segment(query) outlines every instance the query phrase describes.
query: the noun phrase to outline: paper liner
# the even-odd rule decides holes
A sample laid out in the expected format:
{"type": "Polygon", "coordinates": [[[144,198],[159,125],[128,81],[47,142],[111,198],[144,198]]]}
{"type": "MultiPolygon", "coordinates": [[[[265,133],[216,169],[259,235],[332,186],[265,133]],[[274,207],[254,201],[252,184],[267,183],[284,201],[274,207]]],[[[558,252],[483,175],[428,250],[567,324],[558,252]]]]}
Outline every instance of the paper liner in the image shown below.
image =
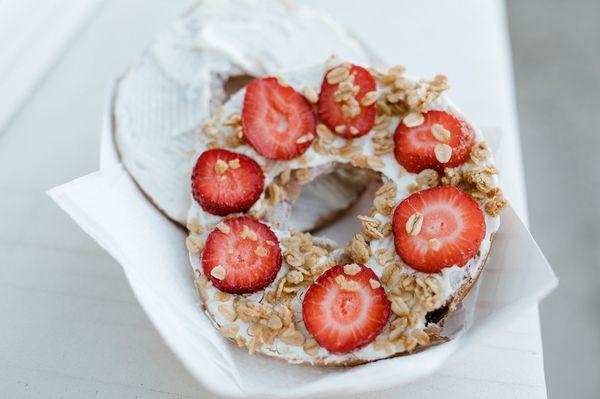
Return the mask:
{"type": "MultiPolygon", "coordinates": [[[[244,398],[256,397],[289,398],[312,396],[351,394],[380,390],[407,383],[434,372],[451,356],[466,349],[483,338],[494,334],[495,330],[535,305],[557,285],[557,279],[537,245],[510,205],[502,214],[501,226],[495,237],[490,256],[478,282],[446,324],[446,332],[455,335],[452,340],[419,353],[343,369],[326,369],[288,364],[259,356],[251,356],[219,335],[203,312],[193,282],[192,270],[189,266],[185,244],[186,231],[168,219],[150,203],[114,155],[108,129],[104,129],[101,170],[53,189],[49,193],[56,203],[121,264],[138,300],[167,344],[191,372],[211,391],[224,396],[244,398]]],[[[354,223],[352,216],[328,228],[328,234],[333,237],[354,223]]],[[[498,143],[498,129],[483,129],[490,143],[498,143]]]]}

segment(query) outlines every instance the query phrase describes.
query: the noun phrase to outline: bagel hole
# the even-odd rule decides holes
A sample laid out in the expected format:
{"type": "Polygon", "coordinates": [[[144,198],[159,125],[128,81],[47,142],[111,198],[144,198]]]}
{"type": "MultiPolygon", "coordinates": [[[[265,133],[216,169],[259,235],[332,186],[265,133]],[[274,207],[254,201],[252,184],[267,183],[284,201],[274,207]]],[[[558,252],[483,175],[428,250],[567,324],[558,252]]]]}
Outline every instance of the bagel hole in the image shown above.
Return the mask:
{"type": "Polygon", "coordinates": [[[223,88],[225,95],[225,99],[223,102],[227,101],[231,96],[241,89],[249,84],[255,77],[245,74],[241,75],[237,75],[229,77],[224,83],[223,88]]]}
{"type": "Polygon", "coordinates": [[[252,76],[245,74],[234,75],[227,77],[225,77],[219,74],[213,73],[210,87],[211,95],[209,103],[209,114],[214,115],[217,111],[228,99],[254,79],[252,76]]]}
{"type": "Polygon", "coordinates": [[[381,185],[382,181],[378,174],[370,170],[350,166],[346,164],[334,164],[330,171],[323,173],[307,184],[302,185],[299,197],[293,202],[289,221],[290,225],[301,231],[328,238],[343,246],[350,241],[355,233],[361,231],[362,227],[356,216],[360,214],[367,215],[373,205],[374,193],[381,185]]]}

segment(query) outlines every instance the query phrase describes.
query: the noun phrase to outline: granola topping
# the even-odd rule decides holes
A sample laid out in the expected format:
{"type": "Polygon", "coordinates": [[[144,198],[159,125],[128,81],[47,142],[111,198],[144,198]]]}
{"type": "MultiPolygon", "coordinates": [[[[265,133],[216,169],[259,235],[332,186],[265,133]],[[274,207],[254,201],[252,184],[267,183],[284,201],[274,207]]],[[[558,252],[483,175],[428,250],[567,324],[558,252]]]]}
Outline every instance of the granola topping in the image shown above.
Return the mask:
{"type": "Polygon", "coordinates": [[[211,270],[210,275],[219,280],[223,280],[226,276],[226,272],[225,268],[222,267],[224,266],[218,265],[211,270]]]}
{"type": "MultiPolygon", "coordinates": [[[[375,126],[367,136],[348,139],[335,135],[325,124],[317,124],[315,134],[307,133],[296,140],[300,144],[312,141],[312,145],[303,156],[289,162],[274,162],[257,158],[265,174],[265,194],[247,213],[251,217],[268,221],[276,230],[278,221],[271,222],[273,211],[298,197],[294,187],[314,180],[314,167],[329,162],[344,163],[380,172],[384,183],[374,194],[371,210],[357,217],[362,227],[344,247],[334,249],[308,234],[292,230],[277,230],[283,260],[282,267],[273,284],[261,292],[249,295],[233,295],[218,291],[204,275],[198,272],[195,282],[201,293],[206,292],[207,307],[223,335],[253,353],[258,351],[272,353],[278,348],[296,354],[301,359],[312,359],[329,355],[307,332],[298,306],[305,291],[325,270],[337,264],[344,264],[344,274],[337,277],[336,282],[343,291],[354,292],[360,287],[351,278],[360,271],[359,263],[371,268],[380,278],[368,280],[372,289],[385,288],[392,312],[388,325],[369,347],[356,354],[360,357],[409,352],[431,344],[430,329],[425,327],[425,315],[447,303],[451,288],[447,275],[429,275],[416,272],[403,263],[395,251],[391,220],[395,207],[412,192],[440,185],[454,185],[474,197],[489,217],[497,216],[506,205],[506,200],[498,186],[497,171],[491,164],[491,151],[481,139],[472,147],[469,161],[457,167],[442,170],[426,169],[417,174],[409,173],[394,161],[394,130],[400,122],[411,128],[419,126],[425,121],[423,114],[445,103],[439,97],[448,87],[447,79],[441,74],[430,80],[417,80],[404,76],[404,67],[381,68],[375,67],[370,69],[377,82],[377,90],[366,93],[358,102],[358,88],[349,72],[350,64],[343,64],[331,70],[326,77],[328,83],[338,85],[335,97],[345,115],[351,117],[360,113],[360,107],[376,104],[375,126]]],[[[229,110],[202,125],[206,146],[233,148],[246,155],[251,150],[243,138],[240,110],[229,110]]],[[[225,234],[230,234],[229,228],[217,217],[196,214],[188,220],[189,235],[185,244],[195,260],[200,258],[207,234],[215,228],[225,234]]],[[[450,132],[442,126],[434,124],[430,131],[438,142],[433,152],[440,163],[447,163],[452,155],[450,132]]],[[[257,245],[257,234],[246,227],[241,233],[246,245],[253,245],[255,256],[266,256],[274,242],[257,245]]],[[[303,87],[295,87],[311,104],[318,102],[317,82],[307,82],[303,87]]],[[[409,235],[418,236],[423,226],[423,216],[415,212],[404,227],[409,235]]],[[[239,158],[228,162],[217,162],[215,170],[219,175],[240,167],[239,158]]],[[[211,270],[211,277],[221,280],[226,277],[225,267],[219,265],[211,270]]],[[[441,248],[440,240],[433,239],[425,242],[434,252],[441,248]]],[[[354,133],[351,128],[341,125],[333,129],[338,133],[354,133]]]]}
{"type": "Polygon", "coordinates": [[[452,153],[452,149],[449,145],[445,144],[437,144],[434,148],[434,152],[437,159],[440,163],[446,163],[450,160],[452,153]]]}
{"type": "Polygon", "coordinates": [[[420,233],[423,222],[423,217],[419,212],[412,214],[407,221],[405,226],[406,230],[406,231],[409,235],[416,236],[420,233]]]}

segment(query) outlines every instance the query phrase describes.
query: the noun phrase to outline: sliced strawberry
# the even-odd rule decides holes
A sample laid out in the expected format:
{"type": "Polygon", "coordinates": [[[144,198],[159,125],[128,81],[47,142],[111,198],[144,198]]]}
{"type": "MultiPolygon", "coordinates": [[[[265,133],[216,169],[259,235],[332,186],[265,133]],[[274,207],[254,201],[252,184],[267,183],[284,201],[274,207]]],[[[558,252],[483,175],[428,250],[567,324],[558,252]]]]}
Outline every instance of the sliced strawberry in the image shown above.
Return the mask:
{"type": "Polygon", "coordinates": [[[231,293],[249,293],[259,291],[273,282],[281,266],[282,256],[277,237],[267,225],[245,216],[241,216],[225,221],[209,234],[201,261],[204,273],[212,282],[214,286],[223,291],[231,293]]]}
{"type": "Polygon", "coordinates": [[[435,273],[446,267],[456,266],[464,266],[470,259],[476,255],[485,236],[486,227],[484,215],[480,207],[472,197],[453,186],[442,186],[421,191],[414,193],[399,204],[393,215],[393,229],[396,250],[398,254],[406,264],[419,271],[427,273],[435,273]],[[418,220],[422,217],[422,226],[418,220]]]}
{"type": "Polygon", "coordinates": [[[267,77],[253,80],[247,87],[244,100],[242,114],[242,127],[245,138],[258,153],[267,158],[275,160],[288,160],[303,154],[310,146],[315,137],[316,123],[316,116],[312,107],[305,98],[291,87],[281,85],[275,77],[267,77]]]}
{"type": "Polygon", "coordinates": [[[464,163],[468,159],[471,148],[475,142],[475,134],[472,127],[460,118],[444,111],[437,111],[433,110],[423,114],[425,120],[421,125],[414,127],[408,127],[402,122],[398,124],[394,135],[396,160],[408,171],[412,173],[418,173],[425,169],[431,168],[440,171],[447,167],[455,167],[464,163]],[[434,148],[439,144],[445,144],[451,147],[452,153],[448,162],[442,163],[437,160],[434,148]],[[451,134],[447,141],[438,141],[432,132],[432,127],[437,124],[451,134]]]}
{"type": "Polygon", "coordinates": [[[235,212],[245,212],[259,199],[264,187],[264,176],[261,168],[254,160],[244,155],[223,149],[211,149],[201,154],[196,163],[192,173],[192,191],[194,199],[201,205],[204,210],[212,214],[223,216],[235,212]]]}
{"type": "Polygon", "coordinates": [[[321,346],[333,353],[345,353],[363,347],[371,342],[380,334],[388,319],[390,312],[390,304],[387,298],[386,293],[375,273],[364,265],[351,264],[334,266],[318,277],[316,281],[310,286],[305,295],[302,307],[303,320],[309,332],[321,346]]]}
{"type": "Polygon", "coordinates": [[[351,65],[349,69],[349,75],[353,77],[352,84],[359,87],[358,93],[353,96],[360,108],[360,112],[355,116],[345,116],[342,108],[345,103],[344,101],[336,102],[334,98],[337,91],[341,83],[329,84],[327,76],[334,68],[327,71],[322,83],[318,104],[318,113],[320,120],[332,130],[344,137],[349,139],[359,137],[368,133],[372,128],[375,122],[376,110],[375,102],[369,105],[362,105],[365,94],[376,90],[376,81],[369,71],[359,66],[351,65]]]}

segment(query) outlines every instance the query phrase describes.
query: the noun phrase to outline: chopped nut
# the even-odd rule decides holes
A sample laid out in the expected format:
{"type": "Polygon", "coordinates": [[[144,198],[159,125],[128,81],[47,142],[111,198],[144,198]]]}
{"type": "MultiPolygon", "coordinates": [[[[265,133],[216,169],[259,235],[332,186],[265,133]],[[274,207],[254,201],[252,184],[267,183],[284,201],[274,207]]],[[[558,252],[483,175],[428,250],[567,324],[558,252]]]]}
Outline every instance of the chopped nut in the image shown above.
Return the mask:
{"type": "Polygon", "coordinates": [[[349,77],[349,68],[343,66],[339,66],[332,69],[327,73],[326,78],[328,83],[332,85],[340,83],[345,80],[349,77]]]}
{"type": "Polygon", "coordinates": [[[291,248],[285,252],[284,257],[286,262],[291,266],[293,266],[298,267],[303,265],[304,264],[304,260],[301,254],[298,250],[291,248]]]}
{"type": "Polygon", "coordinates": [[[296,141],[297,144],[301,144],[309,142],[313,140],[314,139],[314,135],[312,133],[308,133],[298,138],[296,141]]]}
{"type": "Polygon", "coordinates": [[[486,143],[484,142],[478,142],[472,147],[470,155],[471,160],[476,164],[480,164],[486,160],[492,155],[486,143]]]}
{"type": "Polygon", "coordinates": [[[463,177],[466,182],[471,184],[475,186],[476,191],[479,191],[484,194],[492,192],[497,186],[495,176],[497,172],[495,168],[491,166],[481,166],[466,170],[463,177]]]}
{"type": "Polygon", "coordinates": [[[347,280],[344,276],[345,275],[338,275],[335,279],[335,281],[342,290],[352,292],[357,291],[360,289],[360,285],[355,281],[351,280],[347,280]]]}
{"type": "Polygon", "coordinates": [[[199,274],[199,272],[195,271],[196,276],[194,280],[194,284],[198,290],[205,288],[209,285],[210,285],[210,280],[203,274],[199,274]]]}
{"type": "Polygon", "coordinates": [[[239,331],[239,326],[236,324],[226,324],[228,325],[224,325],[219,328],[219,331],[224,337],[229,338],[235,338],[237,334],[239,331]]]}
{"type": "Polygon", "coordinates": [[[272,314],[267,323],[267,325],[270,329],[275,330],[279,330],[283,327],[283,323],[280,317],[275,314],[272,314]]]}
{"type": "Polygon", "coordinates": [[[378,229],[381,224],[379,220],[368,216],[358,215],[357,218],[362,222],[363,228],[363,233],[367,238],[376,240],[385,237],[378,229]]]}
{"type": "Polygon", "coordinates": [[[424,121],[424,116],[419,112],[412,111],[406,115],[403,119],[402,121],[405,126],[410,127],[416,127],[421,125],[424,121]]]}
{"type": "Polygon", "coordinates": [[[372,289],[377,289],[382,286],[381,285],[380,282],[374,279],[369,279],[369,283],[372,289]]]}
{"type": "Polygon", "coordinates": [[[214,296],[214,299],[220,302],[224,302],[228,301],[231,297],[231,295],[225,292],[219,291],[217,291],[214,296]]]}
{"type": "Polygon", "coordinates": [[[247,341],[245,337],[241,336],[236,336],[235,339],[236,344],[241,348],[246,346],[247,345],[247,341]]]}
{"type": "Polygon", "coordinates": [[[335,132],[342,134],[346,132],[346,126],[344,125],[337,125],[335,128],[335,132]]]}
{"type": "Polygon", "coordinates": [[[434,136],[436,140],[443,142],[447,142],[450,139],[451,135],[450,131],[444,128],[442,125],[438,124],[433,124],[431,128],[432,135],[434,136]]]}
{"type": "Polygon", "coordinates": [[[233,304],[229,303],[227,304],[222,304],[218,305],[217,309],[221,315],[222,314],[228,321],[234,322],[237,318],[237,315],[235,310],[233,304]]]}
{"type": "Polygon", "coordinates": [[[445,144],[437,144],[434,148],[434,152],[437,160],[441,163],[447,163],[450,159],[452,155],[452,149],[449,145],[445,144]]]}
{"type": "Polygon", "coordinates": [[[394,65],[388,69],[388,73],[392,76],[394,76],[396,77],[402,74],[406,71],[406,67],[405,67],[401,65],[394,65]]]}
{"type": "Polygon", "coordinates": [[[217,229],[223,233],[225,234],[229,234],[231,230],[231,229],[228,225],[221,221],[216,225],[216,229],[217,229]]]}
{"type": "Polygon", "coordinates": [[[441,180],[442,184],[448,185],[457,186],[459,185],[462,178],[462,175],[459,168],[445,168],[444,171],[444,175],[441,180]]]}
{"type": "Polygon", "coordinates": [[[291,169],[287,169],[280,173],[279,177],[280,182],[282,185],[286,185],[290,180],[291,176],[291,169]]]}
{"type": "Polygon", "coordinates": [[[335,138],[333,134],[329,128],[325,125],[321,123],[317,125],[316,132],[318,136],[324,143],[328,144],[334,141],[335,138]]]}
{"type": "Polygon", "coordinates": [[[428,242],[428,244],[429,248],[436,252],[440,250],[441,246],[441,244],[440,240],[435,238],[431,238],[428,242]]]}
{"type": "Polygon", "coordinates": [[[411,336],[416,340],[418,344],[422,346],[425,346],[429,345],[430,341],[429,335],[422,330],[416,330],[412,331],[411,336]]]}
{"type": "Polygon", "coordinates": [[[258,245],[254,251],[256,255],[260,257],[264,257],[268,256],[268,252],[269,253],[267,249],[261,245],[258,245]]]}
{"type": "Polygon", "coordinates": [[[419,173],[416,178],[416,182],[421,185],[431,187],[436,187],[439,183],[439,177],[438,172],[432,169],[425,169],[419,173]]]}
{"type": "Polygon", "coordinates": [[[420,185],[413,183],[409,183],[407,186],[407,190],[411,193],[413,193],[417,191],[421,188],[420,185]]]}
{"type": "Polygon", "coordinates": [[[308,354],[312,356],[315,356],[318,352],[320,347],[319,346],[316,340],[309,338],[311,339],[307,339],[303,346],[304,351],[308,354]]]}
{"type": "Polygon", "coordinates": [[[289,303],[285,304],[285,303],[281,305],[281,306],[278,313],[285,327],[289,327],[293,324],[294,320],[294,314],[291,308],[289,303]]]}
{"type": "Polygon", "coordinates": [[[303,275],[300,271],[296,270],[291,270],[286,276],[286,281],[287,281],[292,284],[297,284],[301,283],[304,279],[303,275]]]}
{"type": "Polygon", "coordinates": [[[263,329],[262,339],[265,344],[269,345],[273,343],[279,331],[280,330],[274,330],[270,328],[267,328],[263,329]]]}
{"type": "Polygon", "coordinates": [[[269,201],[272,206],[274,206],[279,202],[285,199],[286,195],[285,191],[282,187],[275,183],[271,183],[267,188],[267,192],[269,201]]]}
{"type": "Polygon", "coordinates": [[[398,316],[405,316],[409,314],[410,310],[408,306],[406,304],[403,299],[398,296],[392,296],[390,299],[392,312],[398,316]]]}
{"type": "Polygon", "coordinates": [[[407,317],[404,317],[400,316],[401,317],[398,317],[390,323],[390,328],[394,330],[400,329],[398,330],[403,331],[410,325],[407,317]]]}
{"type": "Polygon", "coordinates": [[[284,87],[287,87],[288,86],[283,77],[281,76],[276,76],[276,78],[279,84],[280,85],[284,87]]]}
{"type": "Polygon", "coordinates": [[[375,155],[380,156],[392,152],[394,148],[394,144],[393,137],[391,132],[387,130],[381,130],[372,135],[372,140],[374,144],[375,155]]]}
{"type": "Polygon", "coordinates": [[[393,351],[389,341],[384,338],[380,337],[379,337],[374,341],[373,346],[376,351],[383,350],[390,355],[393,351]]]}
{"type": "Polygon", "coordinates": [[[197,218],[191,218],[188,222],[186,226],[189,231],[193,233],[199,234],[202,233],[203,229],[199,224],[199,222],[197,218]]]}
{"type": "Polygon", "coordinates": [[[240,232],[240,237],[243,239],[249,239],[247,240],[257,241],[258,237],[257,233],[250,229],[247,225],[243,225],[243,228],[241,234],[240,232]]]}
{"type": "Polygon", "coordinates": [[[361,271],[361,267],[355,263],[350,263],[352,264],[348,264],[344,265],[343,269],[344,273],[350,276],[353,276],[357,274],[361,271]]]}
{"type": "Polygon", "coordinates": [[[394,342],[395,341],[401,336],[408,326],[408,319],[405,317],[399,317],[392,321],[390,325],[390,332],[388,337],[390,341],[394,342]]]}
{"type": "Polygon", "coordinates": [[[264,330],[262,324],[252,324],[248,330],[248,331],[252,338],[248,346],[248,350],[249,354],[253,354],[260,345],[263,338],[264,330]]]}
{"type": "Polygon", "coordinates": [[[295,170],[294,174],[296,178],[297,179],[301,182],[305,182],[311,179],[309,178],[311,177],[309,169],[298,169],[300,170],[295,170]]]}
{"type": "Polygon", "coordinates": [[[303,88],[302,92],[304,96],[309,102],[314,104],[318,102],[319,97],[317,91],[312,87],[308,86],[303,88]]]}
{"type": "Polygon", "coordinates": [[[206,134],[211,137],[216,137],[220,136],[220,133],[218,129],[213,121],[209,121],[204,123],[202,127],[202,131],[206,134]]]}
{"type": "Polygon", "coordinates": [[[240,167],[240,162],[239,158],[235,158],[237,159],[230,160],[228,163],[228,167],[231,169],[236,169],[240,167]]]}
{"type": "Polygon", "coordinates": [[[494,197],[489,201],[485,205],[485,210],[489,215],[494,217],[499,215],[503,208],[507,205],[507,201],[505,197],[501,193],[494,197]]]}
{"type": "Polygon", "coordinates": [[[392,225],[391,221],[389,221],[385,223],[380,230],[382,235],[385,237],[385,236],[389,236],[392,232],[392,225]]]}
{"type": "Polygon", "coordinates": [[[250,323],[256,323],[262,320],[267,320],[273,313],[273,307],[267,304],[255,303],[239,296],[235,306],[238,317],[245,322],[250,323]]]}
{"type": "Polygon", "coordinates": [[[235,127],[241,124],[242,119],[240,114],[233,114],[224,119],[223,124],[223,125],[231,127],[235,127]]]}
{"type": "Polygon", "coordinates": [[[391,215],[395,204],[394,200],[395,196],[391,198],[382,196],[378,196],[380,197],[375,197],[373,204],[376,211],[383,215],[387,216],[391,215]]]}
{"type": "Polygon", "coordinates": [[[379,249],[375,252],[374,256],[377,263],[383,266],[390,262],[394,259],[394,252],[391,251],[386,249],[379,249]]]}
{"type": "Polygon", "coordinates": [[[224,174],[227,170],[229,166],[228,167],[228,163],[220,159],[218,159],[214,167],[215,172],[219,175],[220,175],[224,174]]]}
{"type": "Polygon", "coordinates": [[[366,263],[369,259],[370,255],[369,248],[363,235],[358,232],[350,242],[348,248],[349,254],[354,261],[360,263],[366,263]]]}
{"type": "Polygon", "coordinates": [[[410,336],[404,336],[404,346],[406,350],[410,352],[411,351],[416,347],[418,343],[416,339],[414,337],[410,336]]]}
{"type": "Polygon", "coordinates": [[[375,196],[386,196],[390,195],[395,197],[395,196],[397,192],[397,187],[395,183],[394,182],[390,182],[390,183],[385,184],[378,188],[379,189],[375,192],[375,196]]]}
{"type": "Polygon", "coordinates": [[[306,338],[304,336],[301,332],[292,328],[288,328],[282,332],[278,337],[281,341],[287,344],[295,346],[300,346],[304,343],[306,338]]]}
{"type": "Polygon", "coordinates": [[[422,214],[421,214],[417,212],[417,213],[412,214],[407,221],[405,227],[406,232],[411,236],[415,236],[419,234],[421,230],[423,222],[423,218],[422,214]]]}
{"type": "Polygon", "coordinates": [[[391,285],[389,283],[392,275],[397,268],[397,264],[391,264],[385,268],[380,278],[381,281],[386,284],[391,285]]]}
{"type": "Polygon", "coordinates": [[[204,243],[199,236],[198,236],[191,234],[186,239],[186,246],[189,252],[195,254],[201,252],[204,248],[204,243]]]}
{"type": "Polygon", "coordinates": [[[374,206],[377,211],[383,215],[387,216],[391,214],[395,205],[395,199],[397,191],[397,186],[393,183],[388,183],[382,186],[376,191],[374,201],[374,206]]]}
{"type": "Polygon", "coordinates": [[[265,201],[259,201],[258,204],[259,204],[258,209],[250,210],[252,211],[248,212],[248,216],[256,220],[261,219],[266,213],[268,209],[268,207],[265,201]]]}
{"type": "Polygon", "coordinates": [[[392,120],[390,116],[385,114],[380,114],[382,115],[377,115],[375,119],[375,123],[373,127],[373,129],[377,131],[386,130],[389,126],[392,120]]]}
{"type": "Polygon", "coordinates": [[[377,91],[371,91],[366,93],[365,94],[361,101],[361,105],[365,106],[369,106],[373,104],[377,101],[377,97],[378,95],[377,91]]]}
{"type": "Polygon", "coordinates": [[[220,265],[217,265],[216,267],[212,269],[210,273],[212,277],[213,277],[219,280],[223,280],[224,279],[226,275],[226,271],[224,267],[220,265]]]}

